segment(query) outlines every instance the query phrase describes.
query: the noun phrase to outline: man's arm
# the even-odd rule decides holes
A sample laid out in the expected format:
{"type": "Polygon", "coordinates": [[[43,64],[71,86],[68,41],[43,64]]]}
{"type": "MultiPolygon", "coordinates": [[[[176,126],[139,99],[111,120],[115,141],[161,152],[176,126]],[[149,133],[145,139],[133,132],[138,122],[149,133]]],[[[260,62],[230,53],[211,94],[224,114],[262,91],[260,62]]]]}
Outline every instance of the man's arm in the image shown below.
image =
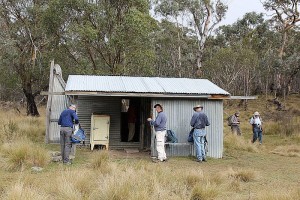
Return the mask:
{"type": "Polygon", "coordinates": [[[73,118],[75,122],[76,125],[77,123],[78,125],[79,121],[78,117],[75,111],[72,113],[73,118]]]}
{"type": "Polygon", "coordinates": [[[195,113],[194,113],[190,122],[190,124],[193,128],[195,126],[197,117],[198,115],[195,113]]]}
{"type": "Polygon", "coordinates": [[[162,120],[161,116],[162,115],[158,114],[154,122],[153,120],[151,125],[158,126],[159,126],[162,120]]]}
{"type": "Polygon", "coordinates": [[[206,114],[205,116],[206,122],[206,126],[209,126],[210,125],[210,121],[209,123],[208,118],[206,114]]]}

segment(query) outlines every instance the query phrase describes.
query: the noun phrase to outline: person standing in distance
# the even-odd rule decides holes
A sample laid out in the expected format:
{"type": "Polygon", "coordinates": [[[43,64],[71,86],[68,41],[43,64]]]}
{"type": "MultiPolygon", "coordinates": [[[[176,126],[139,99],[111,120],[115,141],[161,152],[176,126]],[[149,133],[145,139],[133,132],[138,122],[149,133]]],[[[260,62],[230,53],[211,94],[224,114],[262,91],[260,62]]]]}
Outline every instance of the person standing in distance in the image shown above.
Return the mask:
{"type": "Polygon", "coordinates": [[[61,153],[63,164],[65,164],[70,165],[71,163],[69,157],[71,150],[72,147],[71,138],[73,130],[73,127],[74,123],[77,124],[79,123],[79,120],[77,115],[75,111],[76,111],[76,106],[73,104],[71,104],[68,109],[64,110],[60,115],[58,122],[58,126],[59,124],[61,126],[60,131],[60,137],[61,153]]]}
{"type": "Polygon", "coordinates": [[[263,122],[260,116],[259,112],[256,111],[256,113],[255,111],[252,118],[251,116],[250,123],[252,125],[253,135],[252,143],[253,143],[258,139],[259,139],[259,143],[261,146],[262,142],[262,137],[263,131],[262,124],[263,122]]]}
{"type": "Polygon", "coordinates": [[[237,135],[240,136],[241,136],[240,124],[239,115],[240,115],[239,111],[236,111],[234,115],[232,115],[230,119],[231,123],[231,127],[232,133],[237,135]]]}
{"type": "Polygon", "coordinates": [[[150,122],[150,125],[154,126],[155,131],[156,145],[156,149],[158,153],[158,157],[157,160],[152,160],[155,162],[163,162],[167,160],[166,154],[165,151],[165,144],[166,126],[167,118],[164,112],[163,113],[163,108],[161,104],[157,104],[153,107],[157,110],[156,111],[158,114],[155,120],[149,118],[146,120],[150,122]]]}
{"type": "Polygon", "coordinates": [[[193,137],[194,139],[194,145],[196,149],[196,152],[197,162],[202,162],[202,161],[206,162],[206,152],[204,147],[205,139],[206,134],[205,127],[210,125],[210,124],[206,115],[203,111],[202,113],[203,107],[204,106],[198,105],[193,108],[193,109],[195,112],[192,117],[190,124],[194,129],[193,137]]]}

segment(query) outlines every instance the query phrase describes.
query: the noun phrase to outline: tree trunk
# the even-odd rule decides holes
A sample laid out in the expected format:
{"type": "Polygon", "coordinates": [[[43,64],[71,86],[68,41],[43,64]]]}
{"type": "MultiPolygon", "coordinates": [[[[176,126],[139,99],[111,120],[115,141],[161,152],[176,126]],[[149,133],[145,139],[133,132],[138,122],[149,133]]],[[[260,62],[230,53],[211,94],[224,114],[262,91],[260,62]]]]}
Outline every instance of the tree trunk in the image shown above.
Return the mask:
{"type": "Polygon", "coordinates": [[[32,92],[32,87],[31,83],[25,83],[27,84],[23,85],[23,93],[25,94],[27,103],[27,115],[36,116],[40,116],[35,102],[35,97],[32,92]]]}

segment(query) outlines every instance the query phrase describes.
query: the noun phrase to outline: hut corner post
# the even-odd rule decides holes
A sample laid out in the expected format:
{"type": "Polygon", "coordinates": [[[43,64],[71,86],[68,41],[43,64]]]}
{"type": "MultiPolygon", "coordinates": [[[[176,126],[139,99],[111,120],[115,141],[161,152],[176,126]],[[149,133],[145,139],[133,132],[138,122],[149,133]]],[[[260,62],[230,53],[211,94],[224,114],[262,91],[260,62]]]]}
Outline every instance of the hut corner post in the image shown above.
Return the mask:
{"type": "Polygon", "coordinates": [[[46,110],[46,130],[45,143],[49,143],[49,137],[50,121],[51,112],[52,98],[53,89],[54,77],[54,60],[52,60],[50,66],[50,70],[49,83],[48,98],[46,110]]]}

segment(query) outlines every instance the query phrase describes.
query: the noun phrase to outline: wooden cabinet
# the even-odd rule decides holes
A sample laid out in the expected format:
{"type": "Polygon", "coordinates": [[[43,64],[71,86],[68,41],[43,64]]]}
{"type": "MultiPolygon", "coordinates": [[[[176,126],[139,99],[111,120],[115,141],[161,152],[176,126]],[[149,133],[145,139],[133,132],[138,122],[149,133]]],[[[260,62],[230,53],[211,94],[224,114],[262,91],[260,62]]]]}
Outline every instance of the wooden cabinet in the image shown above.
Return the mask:
{"type": "Polygon", "coordinates": [[[107,150],[108,150],[109,142],[109,134],[110,120],[110,116],[106,115],[104,115],[92,114],[91,119],[91,131],[90,138],[91,150],[93,150],[94,146],[97,145],[104,145],[106,149],[107,150]]]}

